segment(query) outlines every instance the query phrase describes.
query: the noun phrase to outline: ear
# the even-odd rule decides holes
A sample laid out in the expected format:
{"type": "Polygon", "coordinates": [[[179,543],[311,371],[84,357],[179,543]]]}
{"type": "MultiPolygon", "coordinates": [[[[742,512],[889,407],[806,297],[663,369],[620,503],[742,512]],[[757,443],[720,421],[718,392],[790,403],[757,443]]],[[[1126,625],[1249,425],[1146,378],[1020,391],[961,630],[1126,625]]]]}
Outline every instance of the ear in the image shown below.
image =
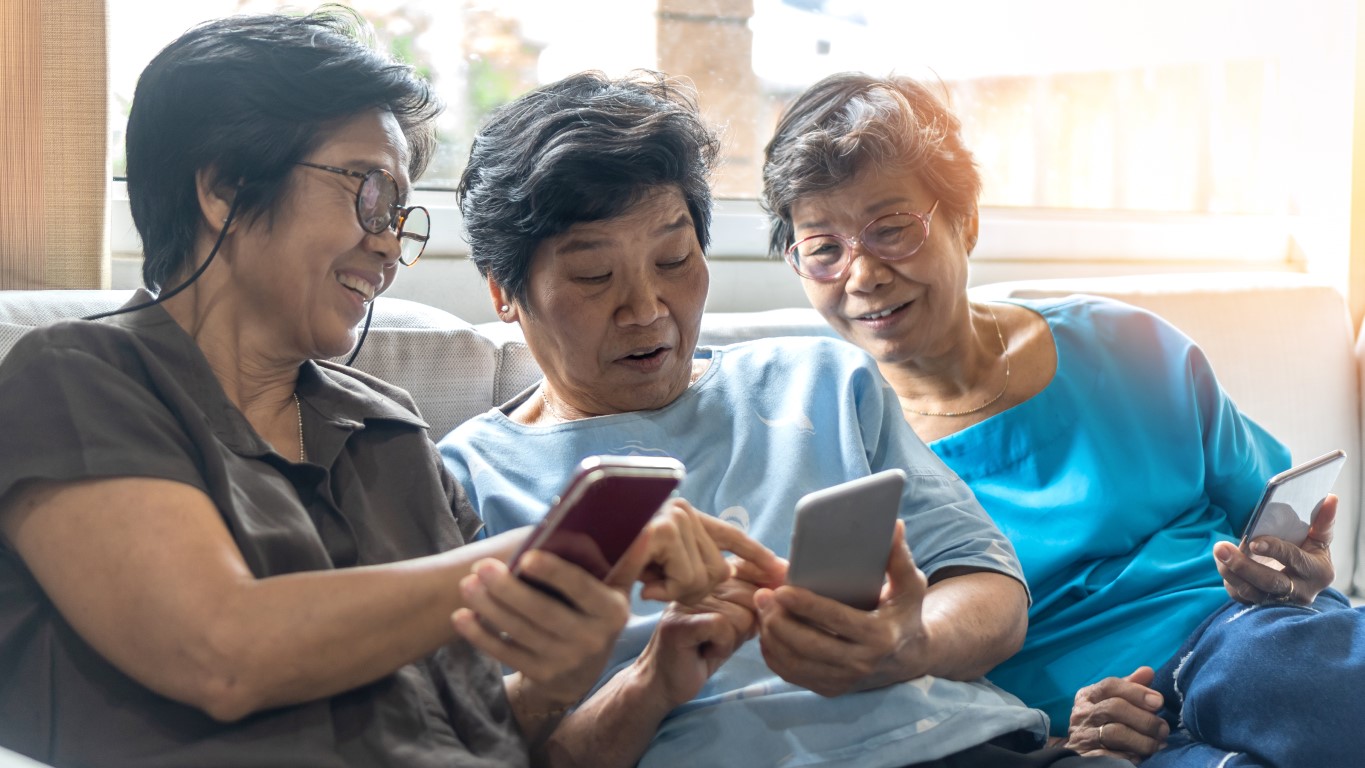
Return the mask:
{"type": "Polygon", "coordinates": [[[486,281],[495,313],[505,323],[519,322],[519,306],[514,298],[501,287],[493,278],[489,277],[486,281]]]}
{"type": "Polygon", "coordinates": [[[203,225],[205,229],[216,234],[221,229],[229,214],[237,191],[236,186],[217,181],[217,167],[209,166],[195,172],[195,186],[203,225]]]}
{"type": "Polygon", "coordinates": [[[960,226],[960,235],[968,257],[970,257],[978,241],[979,227],[979,210],[974,207],[963,219],[960,226]]]}

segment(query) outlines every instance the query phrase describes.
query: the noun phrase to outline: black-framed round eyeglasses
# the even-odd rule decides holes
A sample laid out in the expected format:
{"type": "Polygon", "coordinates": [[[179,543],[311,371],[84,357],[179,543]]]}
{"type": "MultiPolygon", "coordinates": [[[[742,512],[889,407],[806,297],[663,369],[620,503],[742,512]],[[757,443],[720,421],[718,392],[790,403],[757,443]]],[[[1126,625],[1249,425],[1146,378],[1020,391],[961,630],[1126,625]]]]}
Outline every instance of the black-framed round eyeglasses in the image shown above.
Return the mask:
{"type": "Polygon", "coordinates": [[[399,206],[399,187],[395,178],[386,170],[378,168],[364,173],[344,168],[297,160],[299,165],[360,179],[361,183],[356,194],[355,212],[362,229],[372,234],[380,234],[387,229],[395,232],[400,245],[399,262],[406,266],[416,263],[424,250],[430,235],[430,215],[423,206],[399,206]]]}
{"type": "Polygon", "coordinates": [[[897,212],[876,217],[865,226],[856,237],[825,233],[813,235],[799,240],[787,249],[784,256],[798,274],[808,279],[821,282],[833,281],[842,277],[852,263],[854,250],[860,243],[866,252],[883,261],[900,261],[916,254],[928,239],[931,221],[938,205],[937,199],[925,214],[897,212]]]}

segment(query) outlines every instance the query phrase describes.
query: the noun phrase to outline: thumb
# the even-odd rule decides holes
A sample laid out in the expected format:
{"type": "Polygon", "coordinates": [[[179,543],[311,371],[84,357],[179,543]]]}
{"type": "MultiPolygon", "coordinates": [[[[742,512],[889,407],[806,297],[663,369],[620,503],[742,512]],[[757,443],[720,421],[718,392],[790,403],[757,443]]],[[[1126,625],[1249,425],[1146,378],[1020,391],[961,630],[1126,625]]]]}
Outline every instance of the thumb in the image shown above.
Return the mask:
{"type": "Polygon", "coordinates": [[[617,589],[629,590],[652,559],[649,547],[650,529],[646,527],[642,531],[608,574],[604,581],[607,585],[617,589]]]}
{"type": "Polygon", "coordinates": [[[1155,672],[1153,668],[1149,666],[1141,666],[1132,673],[1123,679],[1149,688],[1155,677],[1155,672]]]}
{"type": "Polygon", "coordinates": [[[905,541],[904,521],[897,518],[893,532],[890,555],[888,559],[887,570],[888,582],[885,594],[889,596],[914,591],[924,592],[926,585],[925,575],[917,568],[912,555],[905,541]]]}
{"type": "Polygon", "coordinates": [[[1334,494],[1328,494],[1315,512],[1312,521],[1305,546],[1314,541],[1320,548],[1325,549],[1329,547],[1333,538],[1333,532],[1338,506],[1338,497],[1334,494]]]}

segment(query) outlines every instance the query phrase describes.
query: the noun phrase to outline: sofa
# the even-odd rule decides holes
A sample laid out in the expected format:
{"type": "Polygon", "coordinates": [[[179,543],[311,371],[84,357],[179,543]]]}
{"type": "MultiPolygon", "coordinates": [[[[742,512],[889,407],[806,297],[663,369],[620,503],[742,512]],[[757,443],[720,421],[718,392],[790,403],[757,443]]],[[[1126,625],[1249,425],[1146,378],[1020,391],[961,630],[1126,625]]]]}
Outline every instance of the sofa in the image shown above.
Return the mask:
{"type": "MultiPolygon", "coordinates": [[[[1365,347],[1357,344],[1345,300],[1336,288],[1307,276],[1281,273],[1222,273],[998,283],[971,288],[975,299],[1036,298],[1081,293],[1110,297],[1149,309],[1185,331],[1205,350],[1225,388],[1244,411],[1289,445],[1296,462],[1342,447],[1349,457],[1336,486],[1341,502],[1333,549],[1338,587],[1353,595],[1365,595],[1365,531],[1361,527],[1362,487],[1361,378],[1365,347]]],[[[376,301],[372,329],[354,365],[410,391],[436,439],[469,417],[509,399],[540,376],[515,326],[494,323],[473,325],[437,308],[402,299],[382,297],[376,301]]],[[[0,358],[30,327],[113,308],[127,300],[128,291],[1,291],[0,296],[0,358]]],[[[781,335],[833,335],[815,311],[804,307],[754,312],[708,313],[703,320],[701,343],[714,344],[781,335]]]]}

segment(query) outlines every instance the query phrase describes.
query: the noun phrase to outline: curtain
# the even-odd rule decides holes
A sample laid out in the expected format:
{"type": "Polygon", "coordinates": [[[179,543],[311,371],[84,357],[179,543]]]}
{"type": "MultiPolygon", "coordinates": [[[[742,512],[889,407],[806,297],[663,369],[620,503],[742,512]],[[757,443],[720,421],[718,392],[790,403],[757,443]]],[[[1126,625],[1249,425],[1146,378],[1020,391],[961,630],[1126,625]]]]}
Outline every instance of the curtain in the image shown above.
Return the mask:
{"type": "Polygon", "coordinates": [[[0,0],[0,289],[75,288],[105,288],[109,282],[108,232],[110,171],[109,158],[106,0],[0,0]]]}

